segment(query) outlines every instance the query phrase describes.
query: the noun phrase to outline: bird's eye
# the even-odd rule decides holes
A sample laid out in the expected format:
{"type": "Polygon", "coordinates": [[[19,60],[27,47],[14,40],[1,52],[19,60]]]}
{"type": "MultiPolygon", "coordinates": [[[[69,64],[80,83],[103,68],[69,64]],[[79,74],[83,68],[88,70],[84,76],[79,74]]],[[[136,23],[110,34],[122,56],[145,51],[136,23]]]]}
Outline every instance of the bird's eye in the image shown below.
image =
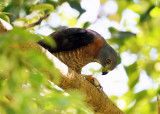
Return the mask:
{"type": "Polygon", "coordinates": [[[109,60],[108,58],[106,61],[106,64],[110,64],[111,62],[110,58],[109,60]]]}

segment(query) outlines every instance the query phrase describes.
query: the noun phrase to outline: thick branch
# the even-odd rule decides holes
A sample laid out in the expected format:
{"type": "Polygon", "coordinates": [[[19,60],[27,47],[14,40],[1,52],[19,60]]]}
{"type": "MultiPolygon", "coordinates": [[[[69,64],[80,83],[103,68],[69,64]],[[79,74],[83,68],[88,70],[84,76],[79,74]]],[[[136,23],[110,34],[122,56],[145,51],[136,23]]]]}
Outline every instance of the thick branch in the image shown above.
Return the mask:
{"type": "MultiPolygon", "coordinates": [[[[85,79],[79,74],[78,74],[69,68],[49,52],[35,43],[31,43],[27,46],[31,47],[35,48],[39,50],[43,50],[43,52],[54,64],[56,68],[60,71],[61,75],[61,80],[59,84],[60,87],[65,90],[74,89],[80,90],[81,92],[85,94],[86,98],[86,100],[89,105],[96,113],[111,114],[123,114],[123,112],[116,106],[115,105],[103,91],[101,91],[98,89],[85,79]]],[[[28,47],[26,46],[25,46],[26,49],[28,47]]]]}
{"type": "MultiPolygon", "coordinates": [[[[79,74],[78,74],[69,68],[64,64],[61,62],[54,56],[46,50],[37,44],[33,42],[30,43],[26,45],[20,44],[20,48],[26,49],[31,48],[33,48],[38,50],[42,50],[47,57],[52,61],[56,68],[60,71],[61,75],[61,80],[59,84],[60,87],[67,91],[67,90],[72,89],[77,89],[81,91],[81,92],[85,94],[86,98],[86,100],[89,105],[96,113],[111,114],[123,114],[123,112],[117,107],[115,105],[108,97],[104,92],[99,90],[89,82],[85,79],[79,74]]],[[[45,15],[36,22],[29,25],[24,28],[29,28],[39,24],[44,19],[48,17],[48,15],[45,15]]],[[[1,19],[0,22],[0,30],[1,32],[5,32],[9,30],[8,29],[4,29],[1,23],[1,19]]]]}

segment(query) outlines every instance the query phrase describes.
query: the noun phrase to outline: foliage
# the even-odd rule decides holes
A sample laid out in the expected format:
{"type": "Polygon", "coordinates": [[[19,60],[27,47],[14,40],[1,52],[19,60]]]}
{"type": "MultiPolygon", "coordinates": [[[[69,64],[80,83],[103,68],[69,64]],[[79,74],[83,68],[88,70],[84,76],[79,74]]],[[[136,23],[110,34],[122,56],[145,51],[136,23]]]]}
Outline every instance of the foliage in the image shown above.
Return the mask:
{"type": "MultiPolygon", "coordinates": [[[[160,94],[160,84],[159,86],[160,78],[159,76],[160,72],[160,34],[159,30],[160,24],[159,19],[160,21],[160,2],[152,0],[140,1],[136,4],[134,0],[117,0],[116,2],[118,6],[118,11],[113,14],[107,14],[100,12],[94,22],[88,21],[81,24],[81,27],[86,28],[93,24],[101,18],[105,17],[111,22],[115,21],[120,24],[123,21],[123,29],[119,30],[112,26],[107,28],[110,32],[112,34],[111,39],[107,40],[111,45],[116,45],[116,49],[122,59],[123,59],[121,55],[125,52],[136,55],[136,61],[127,65],[123,65],[129,78],[128,84],[129,90],[122,97],[111,96],[111,99],[117,104],[119,100],[123,100],[126,103],[123,109],[127,114],[138,113],[151,114],[157,114],[157,108],[156,95],[160,94]],[[152,80],[153,86],[138,92],[135,92],[135,87],[138,83],[142,72],[146,73],[148,77],[152,80]],[[122,21],[123,13],[127,10],[132,11],[138,16],[134,18],[134,27],[138,28],[139,32],[133,32],[132,28],[129,27],[131,20],[131,18],[122,21]]],[[[58,80],[58,73],[54,67],[44,55],[31,49],[26,51],[17,50],[17,45],[22,42],[35,41],[40,38],[36,35],[31,34],[25,31],[27,30],[14,29],[14,30],[0,36],[0,59],[1,57],[0,66],[0,97],[1,95],[0,104],[0,112],[13,113],[38,113],[36,112],[45,113],[61,112],[63,111],[67,113],[86,113],[90,111],[83,105],[84,103],[76,99],[83,99],[82,95],[72,91],[69,96],[64,92],[57,90],[51,82],[54,80],[58,80]],[[46,71],[55,76],[47,77],[46,71]]],[[[81,6],[81,0],[22,0],[2,0],[0,6],[0,18],[11,23],[15,26],[24,26],[36,21],[45,14],[54,13],[58,15],[63,23],[56,26],[52,26],[48,23],[49,19],[44,20],[47,24],[36,27],[40,29],[45,26],[49,26],[53,31],[67,26],[72,27],[76,26],[81,16],[86,12],[81,6]],[[68,4],[74,11],[73,13],[68,15],[63,8],[68,4]]],[[[105,4],[107,0],[100,0],[100,8],[105,4]]],[[[32,28],[28,30],[33,33],[36,29],[32,28]]]]}
{"type": "MultiPolygon", "coordinates": [[[[133,64],[126,66],[125,65],[125,69],[129,78],[128,84],[129,88],[129,91],[119,99],[123,99],[127,103],[125,109],[126,113],[132,113],[136,111],[138,113],[145,113],[147,114],[152,113],[157,113],[158,109],[157,108],[156,95],[160,94],[159,92],[160,76],[159,78],[160,69],[159,71],[160,66],[158,65],[160,61],[159,56],[160,55],[159,51],[160,47],[159,38],[160,38],[159,29],[160,23],[157,21],[160,19],[158,10],[160,9],[154,2],[150,1],[144,2],[137,4],[131,4],[124,7],[128,8],[137,13],[140,15],[140,19],[137,21],[137,25],[140,31],[136,34],[136,38],[135,36],[123,38],[118,38],[112,37],[114,38],[110,40],[113,42],[117,42],[115,43],[119,45],[119,51],[121,55],[125,51],[130,53],[131,54],[136,54],[137,58],[137,59],[133,64]],[[141,72],[146,72],[148,76],[152,79],[153,86],[151,87],[147,90],[143,90],[137,93],[134,92],[136,84],[139,82],[139,77],[141,72]]],[[[146,85],[146,83],[143,84],[146,85]]],[[[120,35],[121,31],[119,34],[120,35]]]]}
{"type": "Polygon", "coordinates": [[[0,103],[0,113],[22,113],[26,114],[31,113],[35,114],[36,113],[62,113],[63,111],[67,113],[74,112],[79,113],[83,113],[92,112],[87,109],[83,101],[79,101],[76,99],[84,99],[80,93],[74,91],[68,94],[55,88],[55,84],[59,82],[59,75],[58,71],[54,67],[54,66],[48,59],[44,54],[34,49],[25,49],[25,47],[20,50],[19,45],[23,44],[23,46],[29,42],[33,41],[35,42],[41,39],[40,37],[29,33],[24,30],[16,28],[11,31],[0,36],[0,59],[1,57],[0,66],[0,98],[1,96],[0,103]]]}

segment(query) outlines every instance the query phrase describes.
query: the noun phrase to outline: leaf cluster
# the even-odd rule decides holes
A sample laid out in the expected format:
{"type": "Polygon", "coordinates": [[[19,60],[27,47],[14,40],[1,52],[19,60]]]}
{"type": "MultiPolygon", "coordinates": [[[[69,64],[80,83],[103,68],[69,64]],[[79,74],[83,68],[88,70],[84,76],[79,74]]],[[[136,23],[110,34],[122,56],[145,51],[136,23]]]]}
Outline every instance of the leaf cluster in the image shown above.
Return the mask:
{"type": "Polygon", "coordinates": [[[43,53],[35,49],[31,48],[24,48],[30,42],[35,42],[41,39],[36,35],[30,33],[25,30],[19,28],[15,28],[8,32],[1,35],[0,38],[0,59],[1,57],[0,66],[0,113],[21,113],[26,114],[31,113],[35,114],[36,113],[64,113],[62,112],[71,113],[73,112],[78,113],[91,113],[91,111],[86,108],[86,104],[84,103],[84,99],[80,93],[72,91],[68,94],[61,90],[55,88],[55,84],[59,82],[59,73],[54,66],[43,53]],[[80,98],[82,100],[76,100],[80,98]]]}

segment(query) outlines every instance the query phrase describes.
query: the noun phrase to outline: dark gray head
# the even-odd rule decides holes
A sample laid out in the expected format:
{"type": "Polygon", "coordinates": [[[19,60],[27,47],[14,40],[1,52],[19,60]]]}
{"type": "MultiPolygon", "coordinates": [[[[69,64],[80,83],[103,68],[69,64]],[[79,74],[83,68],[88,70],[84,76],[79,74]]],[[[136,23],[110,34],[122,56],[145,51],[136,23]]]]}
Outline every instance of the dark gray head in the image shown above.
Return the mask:
{"type": "Polygon", "coordinates": [[[113,70],[116,66],[118,61],[118,57],[116,52],[112,47],[107,44],[107,42],[105,42],[100,50],[99,54],[97,60],[98,58],[99,63],[101,64],[103,68],[102,69],[102,75],[104,75],[108,73],[109,71],[113,70]]]}

